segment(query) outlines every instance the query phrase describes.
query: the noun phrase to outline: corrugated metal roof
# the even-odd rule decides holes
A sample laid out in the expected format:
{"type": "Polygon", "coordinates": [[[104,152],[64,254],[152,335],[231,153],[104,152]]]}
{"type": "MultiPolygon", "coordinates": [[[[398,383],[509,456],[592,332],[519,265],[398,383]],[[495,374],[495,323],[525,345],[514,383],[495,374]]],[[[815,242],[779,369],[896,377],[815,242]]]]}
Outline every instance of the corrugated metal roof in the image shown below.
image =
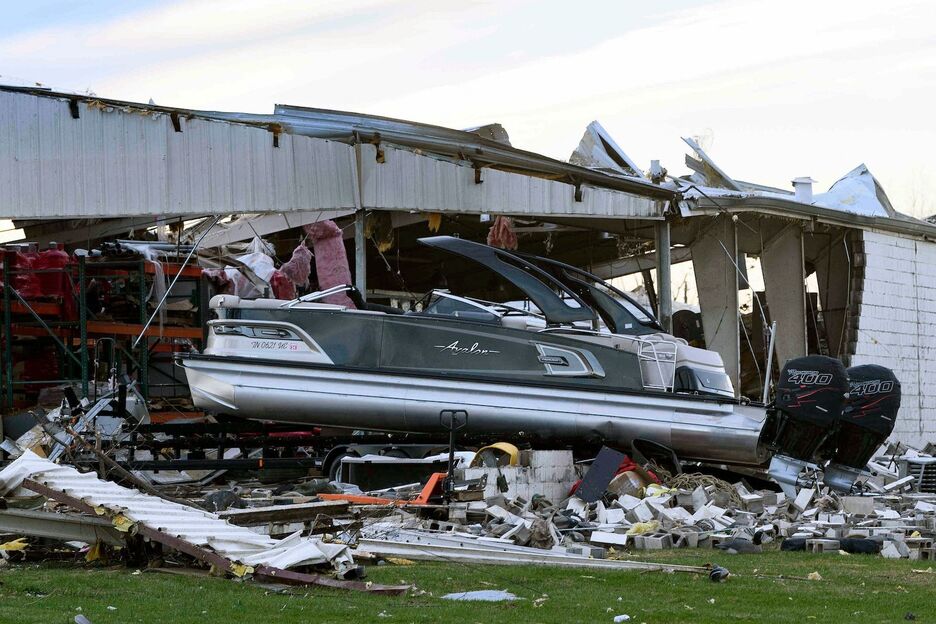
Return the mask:
{"type": "Polygon", "coordinates": [[[275,115],[194,111],[0,85],[0,218],[33,219],[154,215],[159,216],[353,209],[358,178],[353,143],[362,151],[379,142],[382,150],[403,154],[391,168],[375,169],[376,159],[360,158],[371,172],[368,208],[568,216],[659,217],[664,201],[673,198],[672,190],[626,175],[613,175],[524,151],[463,131],[368,115],[278,105],[275,115]],[[474,167],[482,168],[486,182],[474,190],[462,180],[473,175],[474,167]],[[569,201],[576,187],[583,189],[583,201],[569,201]],[[395,178],[399,173],[414,173],[418,178],[395,178]]]}
{"type": "Polygon", "coordinates": [[[118,513],[133,521],[200,546],[209,548],[230,560],[252,566],[263,565],[278,568],[323,563],[328,561],[350,563],[350,556],[346,546],[323,543],[315,538],[303,537],[297,533],[281,541],[229,523],[215,514],[165,500],[100,479],[93,473],[81,473],[71,466],[58,465],[31,452],[27,451],[0,472],[0,493],[6,493],[18,487],[24,479],[30,478],[48,487],[78,499],[95,508],[101,507],[114,514],[118,513]]]}
{"type": "Polygon", "coordinates": [[[202,215],[214,213],[274,212],[354,208],[354,149],[344,143],[278,133],[261,126],[215,120],[203,116],[142,105],[125,106],[94,99],[0,88],[0,215],[16,219],[164,215],[202,215]]]}
{"type": "Polygon", "coordinates": [[[580,185],[581,202],[576,200],[576,186],[566,182],[488,168],[480,170],[480,183],[476,182],[474,168],[442,159],[419,155],[407,150],[381,146],[384,162],[377,162],[377,146],[362,143],[359,147],[361,151],[361,201],[364,208],[408,210],[415,209],[437,212],[486,213],[548,217],[553,216],[636,218],[661,218],[664,201],[608,189],[580,185]]]}

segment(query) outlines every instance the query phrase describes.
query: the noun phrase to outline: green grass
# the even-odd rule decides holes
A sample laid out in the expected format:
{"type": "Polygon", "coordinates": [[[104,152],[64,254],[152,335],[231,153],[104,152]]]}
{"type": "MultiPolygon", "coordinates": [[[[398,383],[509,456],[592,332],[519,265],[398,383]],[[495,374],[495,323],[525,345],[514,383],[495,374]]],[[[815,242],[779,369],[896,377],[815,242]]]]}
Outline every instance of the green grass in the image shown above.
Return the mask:
{"type": "Polygon", "coordinates": [[[629,614],[635,623],[724,622],[846,622],[850,623],[903,622],[907,613],[915,614],[917,622],[936,622],[936,574],[914,573],[912,569],[926,569],[928,562],[893,561],[877,557],[770,552],[758,555],[730,556],[708,550],[678,550],[643,556],[644,560],[699,565],[714,560],[734,573],[727,582],[717,584],[696,575],[516,567],[468,566],[460,564],[429,564],[369,566],[369,579],[379,583],[413,583],[417,589],[405,597],[384,597],[320,589],[295,588],[287,595],[250,584],[217,578],[177,576],[155,573],[131,574],[132,570],[68,564],[22,564],[0,569],[0,623],[70,624],[80,612],[95,624],[281,622],[335,622],[380,623],[422,622],[495,623],[560,622],[564,624],[610,622],[615,614],[629,614]],[[440,600],[444,593],[482,589],[506,589],[525,599],[511,603],[469,603],[440,600]],[[821,574],[822,581],[778,579],[779,575],[804,577],[815,570],[821,574]],[[540,607],[533,601],[547,595],[540,607]]]}

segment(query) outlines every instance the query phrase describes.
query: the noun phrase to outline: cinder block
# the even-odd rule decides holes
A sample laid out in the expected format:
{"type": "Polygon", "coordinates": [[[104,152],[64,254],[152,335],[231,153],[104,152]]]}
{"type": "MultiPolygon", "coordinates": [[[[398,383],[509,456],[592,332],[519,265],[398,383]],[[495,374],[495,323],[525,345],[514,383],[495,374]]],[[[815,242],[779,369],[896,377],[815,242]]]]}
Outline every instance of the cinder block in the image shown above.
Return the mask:
{"type": "Polygon", "coordinates": [[[697,512],[706,506],[711,501],[704,487],[698,486],[692,493],[691,497],[692,499],[692,507],[694,512],[697,512]]]}
{"type": "Polygon", "coordinates": [[[672,548],[673,547],[671,535],[658,533],[656,534],[645,535],[641,536],[640,547],[645,550],[659,550],[672,548]]]}
{"type": "Polygon", "coordinates": [[[675,538],[674,547],[679,548],[697,548],[699,545],[700,537],[700,533],[696,531],[686,530],[684,531],[672,532],[671,535],[675,538]]]}
{"type": "Polygon", "coordinates": [[[637,536],[629,536],[623,533],[616,533],[601,531],[593,531],[589,537],[588,541],[595,544],[605,544],[617,546],[625,546],[637,536]]]}
{"type": "Polygon", "coordinates": [[[627,513],[627,519],[634,523],[639,522],[648,522],[654,519],[655,513],[653,509],[643,501],[627,513]]]}
{"type": "Polygon", "coordinates": [[[936,560],[936,549],[932,548],[927,549],[922,549],[919,551],[920,559],[929,561],[936,560]]]}
{"type": "Polygon", "coordinates": [[[798,493],[792,504],[801,513],[805,512],[815,495],[815,490],[811,488],[801,488],[798,493]]]}
{"type": "Polygon", "coordinates": [[[607,555],[607,549],[602,547],[583,544],[578,544],[576,545],[566,547],[566,552],[574,555],[590,557],[596,559],[605,559],[607,555]]]}
{"type": "Polygon", "coordinates": [[[901,554],[897,547],[895,542],[890,541],[886,541],[883,546],[881,553],[882,556],[889,559],[894,559],[901,558],[901,554]]]}
{"type": "Polygon", "coordinates": [[[822,553],[826,554],[831,553],[837,553],[840,548],[840,541],[833,539],[806,539],[806,547],[809,552],[816,553],[822,553]]]}

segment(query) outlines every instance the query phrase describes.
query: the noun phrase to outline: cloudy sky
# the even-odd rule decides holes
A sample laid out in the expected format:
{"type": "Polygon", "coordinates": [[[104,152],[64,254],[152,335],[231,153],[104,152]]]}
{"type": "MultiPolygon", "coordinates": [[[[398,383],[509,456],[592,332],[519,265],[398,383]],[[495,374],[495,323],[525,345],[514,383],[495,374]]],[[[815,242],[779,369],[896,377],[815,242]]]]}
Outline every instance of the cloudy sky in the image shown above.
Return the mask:
{"type": "Polygon", "coordinates": [[[932,0],[849,1],[685,0],[662,2],[526,0],[189,0],[184,2],[31,0],[6,6],[0,25],[0,77],[33,80],[63,90],[92,91],[100,96],[195,108],[265,112],[282,103],[374,113],[461,128],[497,121],[505,126],[516,146],[567,159],[587,123],[597,118],[640,165],[659,158],[672,173],[684,173],[682,136],[700,136],[711,154],[732,177],[789,188],[790,178],[810,174],[821,191],[857,164],[865,162],[884,185],[898,209],[917,216],[936,212],[936,169],[929,154],[936,140],[933,106],[936,99],[936,6],[932,0]]]}

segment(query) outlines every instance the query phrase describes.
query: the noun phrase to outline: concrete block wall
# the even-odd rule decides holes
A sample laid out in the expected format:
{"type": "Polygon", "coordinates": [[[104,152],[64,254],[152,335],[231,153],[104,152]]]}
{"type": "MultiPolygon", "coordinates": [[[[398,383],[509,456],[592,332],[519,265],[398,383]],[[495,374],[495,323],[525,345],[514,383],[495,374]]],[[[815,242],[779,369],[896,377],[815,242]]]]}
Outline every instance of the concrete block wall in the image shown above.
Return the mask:
{"type": "Polygon", "coordinates": [[[863,236],[864,279],[857,321],[857,335],[851,365],[876,363],[893,369],[902,386],[902,403],[892,438],[918,447],[930,441],[936,442],[936,243],[929,242],[876,231],[864,231],[863,236]]]}
{"type": "Polygon", "coordinates": [[[509,498],[521,497],[528,501],[535,495],[542,495],[556,505],[567,497],[570,488],[579,477],[574,464],[572,451],[527,451],[523,452],[530,465],[508,466],[500,468],[466,468],[463,472],[463,479],[476,479],[486,475],[487,479],[484,497],[490,497],[501,494],[509,498]],[[502,475],[506,479],[509,489],[505,492],[499,492],[497,485],[497,478],[502,475]]]}

